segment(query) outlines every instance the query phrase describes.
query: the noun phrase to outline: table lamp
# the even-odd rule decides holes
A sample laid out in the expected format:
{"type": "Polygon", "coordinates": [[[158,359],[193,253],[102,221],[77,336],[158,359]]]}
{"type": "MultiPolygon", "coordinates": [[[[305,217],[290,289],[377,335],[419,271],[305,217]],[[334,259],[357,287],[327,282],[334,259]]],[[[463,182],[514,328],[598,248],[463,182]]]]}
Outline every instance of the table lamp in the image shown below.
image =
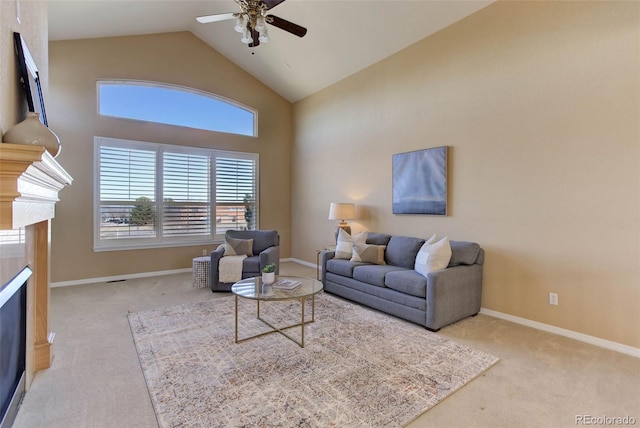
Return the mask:
{"type": "Polygon", "coordinates": [[[351,234],[351,229],[349,225],[344,220],[350,220],[355,218],[355,205],[351,203],[333,203],[333,201],[330,205],[329,220],[341,220],[337,227],[335,231],[336,242],[339,232],[339,230],[342,229],[347,233],[351,234]]]}

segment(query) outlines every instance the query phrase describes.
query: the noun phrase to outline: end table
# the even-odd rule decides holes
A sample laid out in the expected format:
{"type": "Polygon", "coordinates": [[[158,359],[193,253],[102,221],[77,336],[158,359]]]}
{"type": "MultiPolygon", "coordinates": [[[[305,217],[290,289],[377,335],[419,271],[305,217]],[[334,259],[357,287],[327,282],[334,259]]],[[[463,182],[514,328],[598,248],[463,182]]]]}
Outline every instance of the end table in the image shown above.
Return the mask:
{"type": "Polygon", "coordinates": [[[200,288],[205,288],[209,287],[210,273],[210,256],[204,256],[200,257],[193,258],[192,265],[193,283],[193,287],[200,288]]]}

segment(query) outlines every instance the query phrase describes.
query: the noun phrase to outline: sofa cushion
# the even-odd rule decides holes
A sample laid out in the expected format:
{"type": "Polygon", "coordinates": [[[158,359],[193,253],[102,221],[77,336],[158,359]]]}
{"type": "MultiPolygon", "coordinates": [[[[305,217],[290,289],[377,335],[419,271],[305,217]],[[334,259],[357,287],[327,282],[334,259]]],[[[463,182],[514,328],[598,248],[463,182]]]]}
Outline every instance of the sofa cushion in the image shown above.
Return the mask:
{"type": "Polygon", "coordinates": [[[448,266],[452,253],[448,237],[445,237],[438,241],[435,234],[423,244],[416,257],[415,264],[415,270],[426,277],[427,274],[431,272],[444,269],[448,266]]]}
{"type": "Polygon", "coordinates": [[[351,259],[352,255],[353,248],[353,244],[358,243],[365,244],[367,237],[367,232],[365,231],[361,232],[353,237],[342,229],[339,229],[336,246],[335,255],[334,257],[337,259],[351,259]]]}
{"type": "MultiPolygon", "coordinates": [[[[332,273],[328,273],[326,278],[327,292],[334,293],[335,287],[353,290],[362,293],[373,296],[415,309],[422,311],[426,310],[427,303],[426,298],[422,298],[399,292],[395,290],[385,287],[380,287],[372,286],[360,281],[355,280],[355,279],[337,275],[332,273]]],[[[365,299],[353,299],[348,295],[353,295],[351,291],[346,291],[346,293],[335,293],[351,299],[361,303],[367,304],[365,299]]]]}
{"type": "Polygon", "coordinates": [[[413,270],[416,256],[423,243],[424,245],[425,240],[413,237],[397,236],[392,236],[390,239],[386,249],[385,260],[387,264],[401,267],[413,270]]]}
{"type": "Polygon", "coordinates": [[[413,270],[407,269],[405,270],[401,270],[390,272],[388,272],[385,278],[385,286],[387,287],[403,293],[422,298],[426,297],[426,291],[427,281],[426,277],[413,270]]]}
{"type": "Polygon", "coordinates": [[[452,254],[448,267],[451,267],[461,265],[472,265],[476,262],[480,253],[480,248],[479,244],[473,242],[459,241],[450,241],[450,243],[452,254]]]}
{"type": "Polygon", "coordinates": [[[369,232],[367,236],[366,244],[377,245],[388,245],[388,243],[391,237],[390,235],[383,234],[377,233],[373,233],[369,232]]]}
{"type": "Polygon", "coordinates": [[[357,266],[366,265],[362,262],[352,262],[348,260],[340,259],[331,259],[327,261],[326,266],[327,272],[331,272],[343,276],[348,277],[352,277],[354,268],[357,266]]]}
{"type": "Polygon", "coordinates": [[[363,262],[377,264],[385,264],[384,258],[385,248],[387,248],[383,245],[376,245],[360,244],[358,243],[353,245],[352,257],[351,257],[350,261],[355,262],[363,262]]]}
{"type": "Polygon", "coordinates": [[[398,270],[402,270],[402,268],[388,265],[373,265],[365,264],[367,265],[357,266],[353,269],[353,273],[352,277],[357,280],[373,285],[383,287],[385,286],[385,275],[389,272],[398,270]]]}
{"type": "Polygon", "coordinates": [[[247,274],[249,273],[254,274],[258,274],[260,271],[260,256],[252,256],[244,259],[243,261],[242,270],[243,274],[247,274]]]}

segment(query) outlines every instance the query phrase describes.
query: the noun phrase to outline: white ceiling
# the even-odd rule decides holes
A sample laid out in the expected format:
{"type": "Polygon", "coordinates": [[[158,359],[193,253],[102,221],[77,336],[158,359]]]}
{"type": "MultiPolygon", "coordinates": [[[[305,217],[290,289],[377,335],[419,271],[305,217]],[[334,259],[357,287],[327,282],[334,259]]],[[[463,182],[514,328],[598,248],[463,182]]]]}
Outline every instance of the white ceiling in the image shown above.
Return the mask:
{"type": "Polygon", "coordinates": [[[288,0],[272,9],[270,13],[307,28],[309,32],[303,39],[269,25],[271,42],[252,49],[240,42],[240,34],[234,31],[234,20],[205,24],[196,23],[195,16],[240,11],[234,0],[49,0],[49,40],[58,40],[103,37],[181,31],[190,31],[209,45],[291,102],[297,101],[401,50],[490,4],[494,0],[288,0]]]}

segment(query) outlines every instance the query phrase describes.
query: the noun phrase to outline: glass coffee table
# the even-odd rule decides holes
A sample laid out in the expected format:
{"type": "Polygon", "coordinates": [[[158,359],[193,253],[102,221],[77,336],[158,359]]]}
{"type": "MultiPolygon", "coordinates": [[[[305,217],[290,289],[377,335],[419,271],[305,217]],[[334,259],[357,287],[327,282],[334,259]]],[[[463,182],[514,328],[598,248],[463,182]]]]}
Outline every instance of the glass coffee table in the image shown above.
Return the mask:
{"type": "Polygon", "coordinates": [[[235,343],[239,343],[251,339],[273,333],[279,333],[291,340],[304,349],[304,325],[315,321],[315,295],[323,289],[322,283],[314,279],[309,278],[286,276],[278,276],[275,281],[290,281],[301,282],[298,286],[290,290],[279,288],[273,285],[263,284],[262,279],[261,276],[244,279],[234,284],[231,290],[235,297],[235,343]],[[261,302],[275,301],[286,301],[288,300],[299,300],[301,305],[301,319],[299,323],[282,327],[277,327],[260,316],[260,306],[261,302]],[[271,330],[252,336],[239,339],[238,334],[238,298],[244,298],[257,301],[257,311],[256,318],[271,328],[271,330]],[[301,340],[298,341],[283,330],[301,326],[301,340]],[[311,297],[311,321],[305,321],[305,300],[311,297]]]}

